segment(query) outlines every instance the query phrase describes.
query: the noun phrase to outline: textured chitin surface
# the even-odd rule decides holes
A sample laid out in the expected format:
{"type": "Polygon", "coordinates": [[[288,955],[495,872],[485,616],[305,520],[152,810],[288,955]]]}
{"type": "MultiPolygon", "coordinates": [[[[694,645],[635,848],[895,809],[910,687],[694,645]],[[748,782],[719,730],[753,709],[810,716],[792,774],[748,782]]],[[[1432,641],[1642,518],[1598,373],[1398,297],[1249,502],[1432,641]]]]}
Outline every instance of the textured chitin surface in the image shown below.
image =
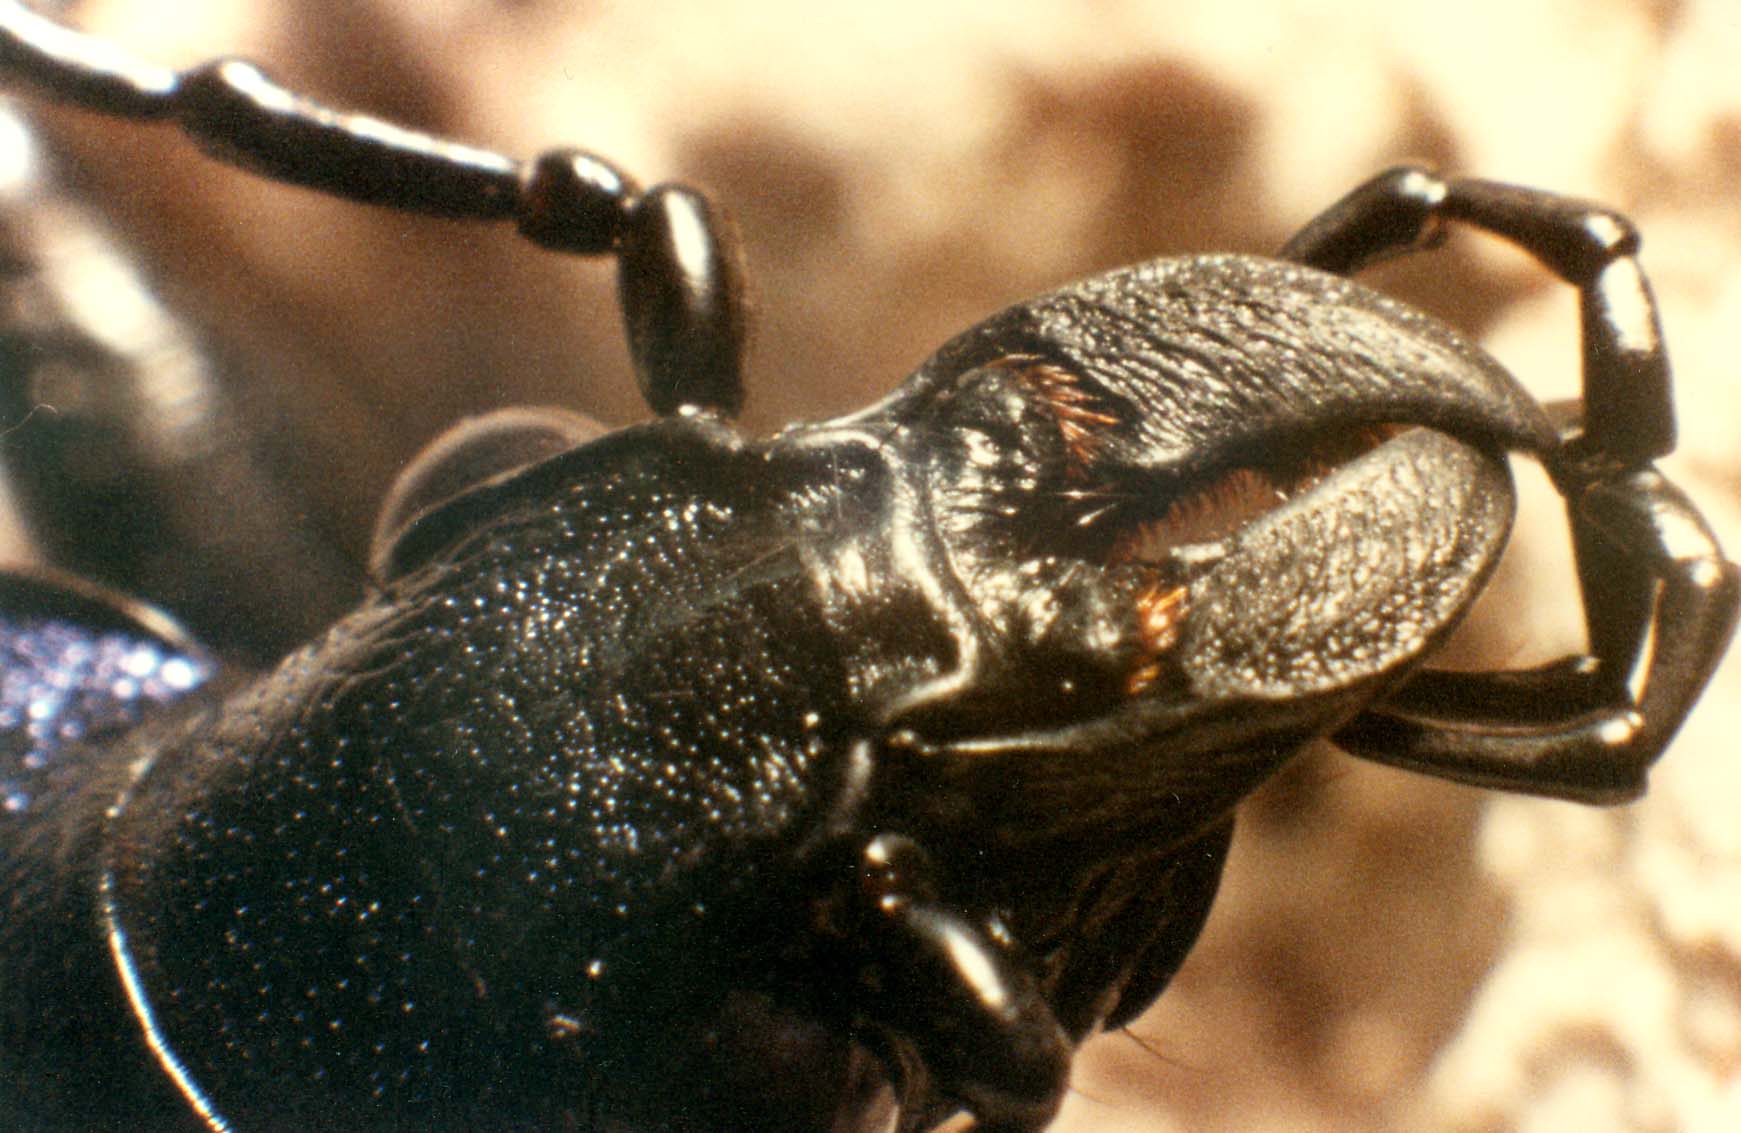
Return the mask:
{"type": "Polygon", "coordinates": [[[1349,493],[1340,507],[1313,507],[1311,494],[1294,507],[1251,524],[1234,538],[1239,551],[1192,586],[1192,614],[1181,645],[1193,693],[1206,698],[1247,694],[1282,697],[1338,688],[1352,671],[1373,664],[1375,658],[1404,657],[1419,649],[1427,633],[1453,619],[1466,590],[1452,583],[1467,578],[1459,563],[1485,562],[1505,533],[1510,491],[1504,472],[1490,458],[1430,430],[1416,430],[1392,442],[1383,459],[1362,459],[1340,469],[1319,490],[1349,493]]]}
{"type": "MultiPolygon", "coordinates": [[[[1731,547],[1741,546],[1741,386],[1733,377],[1741,301],[1740,29],[1730,0],[1476,0],[1460,5],[1265,0],[819,5],[786,0],[619,5],[402,0],[353,6],[111,0],[77,6],[80,21],[178,64],[235,51],[270,60],[279,77],[325,96],[521,154],[569,140],[608,154],[646,179],[699,178],[734,207],[758,294],[748,422],[757,429],[865,405],[952,335],[1010,303],[1114,265],[1182,251],[1271,251],[1315,211],[1379,167],[1407,158],[1611,202],[1636,219],[1674,353],[1682,439],[1670,467],[1731,547]]],[[[1741,1129],[1741,788],[1741,667],[1731,660],[1654,776],[1648,799],[1620,812],[1501,800],[1322,754],[1304,761],[1249,805],[1207,934],[1155,1012],[1090,1049],[1059,1127],[1077,1133],[1181,1130],[1741,1129]]],[[[615,422],[640,414],[605,268],[576,267],[498,236],[337,206],[214,171],[163,131],[127,131],[58,118],[91,181],[200,309],[263,359],[278,432],[294,431],[320,507],[363,540],[394,468],[456,416],[514,402],[562,402],[615,422]]],[[[1444,255],[1385,266],[1372,275],[1383,288],[1467,328],[1544,399],[1576,392],[1576,322],[1569,294],[1522,256],[1454,238],[1444,255]]],[[[1463,665],[1529,664],[1582,645],[1558,507],[1529,468],[1511,554],[1452,654],[1463,665]]]]}

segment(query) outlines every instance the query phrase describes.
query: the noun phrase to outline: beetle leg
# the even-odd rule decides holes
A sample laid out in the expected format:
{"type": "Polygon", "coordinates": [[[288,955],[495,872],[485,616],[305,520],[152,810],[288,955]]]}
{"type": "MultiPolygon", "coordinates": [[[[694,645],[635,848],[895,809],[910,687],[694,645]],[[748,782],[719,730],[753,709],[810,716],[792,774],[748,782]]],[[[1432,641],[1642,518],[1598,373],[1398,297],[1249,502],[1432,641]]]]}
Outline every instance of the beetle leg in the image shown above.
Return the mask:
{"type": "Polygon", "coordinates": [[[1345,195],[1299,230],[1280,250],[1279,257],[1338,274],[1352,274],[1379,261],[1436,245],[1443,231],[1436,215],[1446,196],[1446,183],[1425,169],[1401,165],[1378,174],[1345,195]]]}
{"type": "Polygon", "coordinates": [[[1283,257],[1336,272],[1350,272],[1386,256],[1427,246],[1441,221],[1460,220],[1514,242],[1579,289],[1582,330],[1583,399],[1562,415],[1561,442],[1543,461],[1567,503],[1585,610],[1590,653],[1524,673],[1420,673],[1337,735],[1337,742],[1366,757],[1473,783],[1599,801],[1626,799],[1642,790],[1645,772],[1713,671],[1734,628],[1741,581],[1698,511],[1649,462],[1673,449],[1675,434],[1669,367],[1652,292],[1636,258],[1639,238],[1627,218],[1600,206],[1535,190],[1476,180],[1441,179],[1420,168],[1402,167],[1378,175],[1311,222],[1282,249],[1283,257]],[[1630,684],[1647,643],[1651,648],[1636,698],[1630,684]]]}
{"type": "Polygon", "coordinates": [[[1734,564],[1725,561],[1707,525],[1678,490],[1652,468],[1593,486],[1581,502],[1592,525],[1612,533],[1616,545],[1639,558],[1657,590],[1647,629],[1651,651],[1643,673],[1641,694],[1635,698],[1628,682],[1631,673],[1610,664],[1599,653],[1567,659],[1534,671],[1489,673],[1420,672],[1333,737],[1338,744],[1363,757],[1474,784],[1596,802],[1625,801],[1643,792],[1645,775],[1708,680],[1734,628],[1741,577],[1734,564]]]}
{"type": "Polygon", "coordinates": [[[1538,190],[1473,179],[1443,179],[1419,167],[1398,167],[1377,175],[1310,222],[1281,249],[1281,257],[1345,275],[1381,259],[1431,245],[1443,221],[1461,221],[1501,237],[1527,251],[1579,291],[1583,342],[1584,424],[1578,448],[1620,465],[1632,466],[1669,453],[1676,442],[1668,362],[1653,297],[1636,257],[1640,239],[1628,218],[1603,206],[1538,190]]]}
{"type": "Polygon", "coordinates": [[[1580,292],[1583,402],[1564,416],[1561,447],[1545,459],[1563,495],[1572,503],[1570,517],[1593,654],[1614,670],[1631,669],[1649,620],[1650,579],[1643,569],[1587,523],[1574,502],[1583,485],[1669,453],[1676,442],[1669,364],[1651,289],[1637,261],[1639,238],[1628,218],[1599,205],[1536,190],[1472,179],[1443,179],[1418,167],[1399,167],[1377,175],[1308,224],[1282,249],[1282,256],[1329,270],[1347,273],[1387,256],[1426,246],[1444,220],[1462,221],[1506,239],[1527,251],[1580,292]]]}
{"type": "Polygon", "coordinates": [[[1033,974],[996,918],[975,918],[940,901],[933,891],[930,861],[916,845],[900,835],[881,834],[864,846],[843,905],[832,918],[837,959],[849,970],[858,989],[853,1015],[892,1072],[903,1078],[904,1111],[913,1112],[917,1101],[929,1118],[942,1119],[958,1108],[970,1110],[983,1133],[1037,1133],[1053,1120],[1067,1081],[1071,1048],[1033,974]]]}
{"type": "Polygon", "coordinates": [[[126,57],[104,42],[60,26],[10,0],[0,0],[0,75],[48,98],[115,117],[174,123],[213,157],[276,180],[367,203],[438,216],[485,221],[513,220],[522,236],[547,249],[583,255],[614,254],[618,259],[620,301],[642,395],[663,416],[688,405],[735,414],[743,399],[741,372],[746,330],[739,248],[728,222],[705,196],[690,186],[664,183],[644,192],[628,176],[597,155],[571,149],[551,150],[528,163],[399,127],[364,115],[338,112],[280,87],[251,62],[221,59],[179,72],[126,57]]]}

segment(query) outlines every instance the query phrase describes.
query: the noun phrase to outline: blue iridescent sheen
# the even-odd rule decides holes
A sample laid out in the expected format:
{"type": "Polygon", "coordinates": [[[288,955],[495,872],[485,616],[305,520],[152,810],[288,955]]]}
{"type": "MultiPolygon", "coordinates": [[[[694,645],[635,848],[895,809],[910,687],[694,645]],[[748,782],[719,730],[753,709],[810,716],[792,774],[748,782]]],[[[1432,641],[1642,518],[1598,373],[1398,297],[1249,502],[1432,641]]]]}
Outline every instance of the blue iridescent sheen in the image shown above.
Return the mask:
{"type": "Polygon", "coordinates": [[[210,661],[170,648],[151,636],[112,629],[95,630],[63,619],[0,617],[0,814],[15,815],[30,809],[37,780],[67,745],[100,734],[123,730],[139,722],[152,708],[173,702],[204,684],[213,673],[210,661]]]}

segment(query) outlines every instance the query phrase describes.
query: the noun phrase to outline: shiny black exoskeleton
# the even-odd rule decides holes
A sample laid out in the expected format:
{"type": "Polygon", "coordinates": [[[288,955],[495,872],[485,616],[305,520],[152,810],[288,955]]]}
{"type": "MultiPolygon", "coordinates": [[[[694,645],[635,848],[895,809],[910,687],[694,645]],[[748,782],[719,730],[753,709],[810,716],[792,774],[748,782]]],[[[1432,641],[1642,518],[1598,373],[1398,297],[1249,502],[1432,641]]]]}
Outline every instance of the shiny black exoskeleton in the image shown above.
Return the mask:
{"type": "MultiPolygon", "coordinates": [[[[742,303],[734,252],[711,205],[682,186],[643,191],[599,158],[570,152],[518,163],[315,107],[232,61],[177,74],[123,61],[8,2],[0,5],[0,73],[10,85],[119,116],[173,120],[217,154],[278,178],[397,208],[506,220],[550,248],[617,255],[631,348],[656,421],[607,434],[563,413],[514,411],[462,425],[407,469],[383,510],[366,601],[263,675],[227,669],[151,611],[66,575],[0,574],[0,1116],[8,1128],[796,1130],[921,1129],[964,1109],[987,1131],[1038,1131],[1057,1110],[1075,1045],[1151,1004],[1191,947],[1215,894],[1236,804],[1311,739],[1328,735],[1356,754],[1463,781],[1605,803],[1634,796],[1723,653],[1736,618],[1738,578],[1695,509],[1650,463],[1674,444],[1666,359],[1630,225],[1611,211],[1537,192],[1399,168],[1355,190],[1271,258],[1217,256],[1158,261],[1072,285],[999,314],[950,342],[886,400],[852,416],[751,441],[726,423],[741,401],[742,303]],[[1515,240],[1582,293],[1586,388],[1581,404],[1545,411],[1475,345],[1341,275],[1424,243],[1448,220],[1515,240]],[[1566,496],[1588,613],[1590,653],[1530,672],[1442,673],[1421,665],[1467,610],[1506,542],[1512,508],[1507,451],[1538,456],[1566,496]]],[[[28,322],[9,332],[0,379],[14,489],[66,561],[128,583],[130,564],[80,554],[96,534],[65,529],[76,465],[33,409],[49,333],[28,322]]]]}

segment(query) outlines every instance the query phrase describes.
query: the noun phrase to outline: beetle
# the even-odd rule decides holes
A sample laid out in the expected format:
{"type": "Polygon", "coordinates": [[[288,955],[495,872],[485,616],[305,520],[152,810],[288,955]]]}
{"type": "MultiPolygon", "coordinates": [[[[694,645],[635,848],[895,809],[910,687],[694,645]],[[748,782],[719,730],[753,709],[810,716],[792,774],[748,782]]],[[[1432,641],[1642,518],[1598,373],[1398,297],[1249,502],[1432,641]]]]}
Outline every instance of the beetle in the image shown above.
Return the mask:
{"type": "MultiPolygon", "coordinates": [[[[997,314],[949,342],[891,395],[861,412],[754,440],[737,432],[745,320],[736,251],[714,204],[684,185],[642,189],[597,155],[561,150],[522,164],[314,105],[234,60],[174,73],[118,58],[13,4],[0,5],[0,69],[14,86],[116,116],[173,121],[219,156],[282,180],[393,208],[504,221],[556,251],[615,255],[627,334],[652,422],[606,433],[561,412],[509,412],[462,425],[412,463],[389,494],[373,544],[371,593],[302,648],[256,675],[222,663],[146,606],[68,575],[8,573],[0,587],[6,797],[0,1055],[13,1122],[38,1127],[274,1128],[923,1129],[964,1110],[985,1130],[1041,1130],[1056,1111],[1075,1046],[1151,1004],[1195,941],[1215,894],[1237,803],[1320,735],[1368,758],[1479,785],[1608,803],[1634,796],[1721,657],[1736,620],[1737,574],[1692,504],[1652,466],[1674,443],[1666,356],[1631,225],[1610,210],[1540,192],[1400,167],[1361,185],[1268,259],[1233,254],[1155,261],[1075,284],[997,314]],[[1458,333],[1344,278],[1375,259],[1424,247],[1447,221],[1510,238],[1580,290],[1586,350],[1582,403],[1545,408],[1458,333]],[[1527,672],[1446,673],[1425,666],[1481,589],[1509,535],[1512,451],[1536,455],[1567,500],[1589,625],[1590,653],[1527,672]]],[[[37,517],[62,517],[75,467],[50,442],[27,353],[9,374],[11,474],[37,517]]],[[[77,555],[90,536],[73,530],[62,558],[95,575],[125,565],[77,555]]]]}

